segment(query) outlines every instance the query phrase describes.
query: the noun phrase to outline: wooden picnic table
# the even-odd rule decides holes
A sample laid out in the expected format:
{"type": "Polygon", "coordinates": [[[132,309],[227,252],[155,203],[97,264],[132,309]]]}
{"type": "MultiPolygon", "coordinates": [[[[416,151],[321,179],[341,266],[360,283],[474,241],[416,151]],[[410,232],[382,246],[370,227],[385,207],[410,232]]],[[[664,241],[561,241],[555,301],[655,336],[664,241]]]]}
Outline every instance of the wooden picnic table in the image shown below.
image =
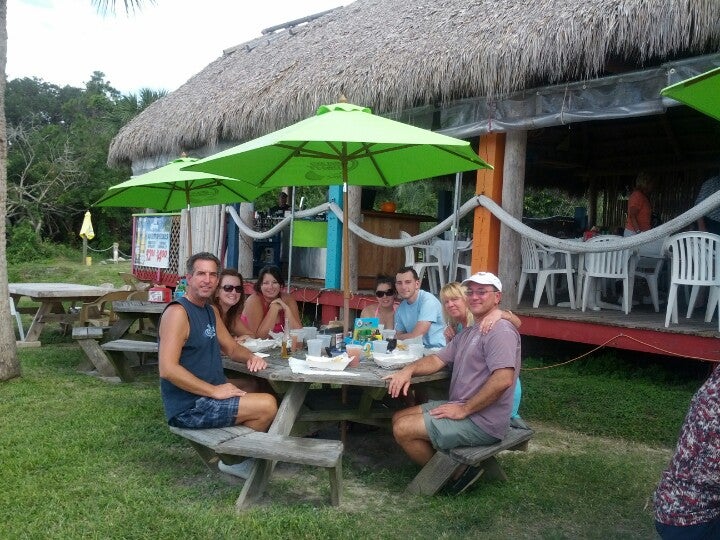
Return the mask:
{"type": "Polygon", "coordinates": [[[142,319],[149,319],[157,329],[160,317],[167,304],[136,300],[116,300],[111,303],[116,317],[112,325],[104,331],[100,328],[92,327],[74,328],[73,335],[91,363],[102,376],[118,376],[124,381],[130,381],[134,379],[132,366],[140,363],[141,354],[157,354],[157,343],[151,334],[130,334],[130,330],[136,322],[142,319]]]}
{"type": "MultiPolygon", "coordinates": [[[[266,358],[269,367],[252,375],[268,380],[276,389],[283,390],[284,394],[275,419],[268,430],[269,434],[289,435],[297,423],[304,422],[337,420],[338,421],[350,420],[361,423],[375,424],[382,419],[389,420],[393,410],[379,411],[373,407],[373,402],[382,398],[387,392],[388,381],[381,378],[392,372],[378,367],[371,361],[364,361],[357,367],[331,374],[324,371],[313,373],[296,373],[291,370],[287,359],[280,358],[278,353],[273,349],[270,357],[266,358]],[[357,406],[349,408],[341,404],[337,407],[319,411],[303,409],[305,405],[313,400],[309,399],[310,387],[314,383],[329,384],[359,389],[362,392],[357,406]]],[[[274,463],[259,458],[252,472],[244,484],[242,491],[236,503],[237,508],[249,506],[261,496],[270,479],[274,463]]],[[[449,373],[446,369],[433,374],[412,378],[412,384],[429,383],[449,378],[449,373]]],[[[223,362],[225,369],[240,373],[250,374],[245,365],[225,358],[223,362]]],[[[342,392],[339,387],[334,390],[338,395],[342,392]]],[[[297,357],[304,358],[301,352],[297,357]]]]}
{"type": "Polygon", "coordinates": [[[32,342],[38,341],[42,330],[45,324],[53,322],[63,323],[71,325],[79,319],[79,311],[75,311],[69,308],[76,302],[92,302],[107,293],[117,289],[78,284],[66,283],[9,283],[9,293],[17,307],[22,296],[40,304],[37,308],[31,307],[16,308],[20,313],[33,313],[33,320],[25,336],[25,342],[32,342]],[[66,303],[72,304],[68,308],[64,307],[66,303]]]}
{"type": "Polygon", "coordinates": [[[145,318],[150,319],[157,328],[160,317],[168,304],[164,303],[135,300],[113,301],[113,311],[116,315],[117,319],[109,329],[107,336],[107,341],[110,341],[123,338],[128,332],[134,323],[139,320],[145,318]]]}

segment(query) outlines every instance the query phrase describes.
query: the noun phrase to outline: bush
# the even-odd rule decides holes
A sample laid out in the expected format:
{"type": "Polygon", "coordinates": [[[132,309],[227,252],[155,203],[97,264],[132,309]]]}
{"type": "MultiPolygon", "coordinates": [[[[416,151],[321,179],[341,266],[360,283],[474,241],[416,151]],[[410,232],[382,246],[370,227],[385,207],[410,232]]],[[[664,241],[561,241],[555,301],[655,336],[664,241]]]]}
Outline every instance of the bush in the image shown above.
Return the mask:
{"type": "Polygon", "coordinates": [[[8,228],[7,257],[8,264],[37,261],[50,258],[66,252],[67,248],[44,241],[33,229],[28,223],[21,223],[8,228]]]}

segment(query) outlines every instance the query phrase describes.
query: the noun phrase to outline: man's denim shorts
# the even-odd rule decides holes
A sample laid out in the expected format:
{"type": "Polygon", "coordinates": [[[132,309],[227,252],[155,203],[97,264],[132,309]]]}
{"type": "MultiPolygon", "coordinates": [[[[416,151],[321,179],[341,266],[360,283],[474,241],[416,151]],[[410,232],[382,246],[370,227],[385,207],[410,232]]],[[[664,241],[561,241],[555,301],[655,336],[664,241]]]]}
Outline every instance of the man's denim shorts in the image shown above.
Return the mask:
{"type": "Polygon", "coordinates": [[[440,400],[432,400],[421,405],[425,426],[432,444],[437,449],[446,450],[461,446],[475,446],[490,445],[500,442],[497,438],[488,434],[468,418],[457,420],[446,418],[435,418],[429,414],[430,410],[448,402],[440,400]]]}
{"type": "Polygon", "coordinates": [[[240,397],[236,397],[220,400],[207,397],[201,397],[196,400],[194,407],[176,415],[168,421],[168,424],[175,427],[194,429],[227,427],[235,425],[239,407],[240,397]]]}

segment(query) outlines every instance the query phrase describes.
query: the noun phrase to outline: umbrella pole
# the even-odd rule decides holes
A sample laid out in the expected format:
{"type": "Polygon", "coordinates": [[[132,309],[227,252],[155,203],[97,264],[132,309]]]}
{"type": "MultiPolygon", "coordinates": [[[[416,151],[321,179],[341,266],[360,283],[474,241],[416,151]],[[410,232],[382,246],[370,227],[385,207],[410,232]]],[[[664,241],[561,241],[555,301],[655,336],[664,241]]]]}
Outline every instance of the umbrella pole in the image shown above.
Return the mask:
{"type": "Polygon", "coordinates": [[[295,186],[291,186],[291,220],[289,228],[288,253],[288,264],[287,275],[288,273],[286,290],[290,293],[291,281],[292,257],[293,248],[292,250],[293,242],[294,226],[295,204],[295,186]]]}
{"type": "Polygon", "coordinates": [[[193,255],[192,246],[192,233],[191,229],[192,223],[191,217],[190,202],[190,195],[188,190],[186,188],[185,192],[187,209],[187,254],[188,258],[193,255]]]}
{"type": "Polygon", "coordinates": [[[350,262],[349,245],[349,235],[348,212],[349,204],[347,178],[347,171],[346,166],[343,166],[343,240],[342,244],[343,256],[343,279],[344,299],[343,303],[344,317],[344,329],[345,333],[350,332],[350,326],[349,322],[350,316],[350,287],[349,266],[350,262]]]}

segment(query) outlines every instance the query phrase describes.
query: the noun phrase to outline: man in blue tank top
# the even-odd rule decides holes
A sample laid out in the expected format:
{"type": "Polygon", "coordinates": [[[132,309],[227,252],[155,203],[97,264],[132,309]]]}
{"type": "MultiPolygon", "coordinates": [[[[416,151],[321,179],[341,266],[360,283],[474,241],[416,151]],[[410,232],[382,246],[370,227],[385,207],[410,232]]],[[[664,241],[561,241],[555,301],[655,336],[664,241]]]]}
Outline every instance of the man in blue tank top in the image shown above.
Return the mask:
{"type": "MultiPolygon", "coordinates": [[[[168,425],[184,428],[211,428],[243,425],[258,431],[266,431],[275,417],[277,405],[274,395],[265,393],[248,393],[227,380],[223,371],[221,352],[233,360],[245,363],[252,373],[268,367],[266,362],[235,341],[229,333],[212,301],[219,279],[220,262],[212,253],[203,252],[191,256],[187,263],[187,287],[183,297],[169,304],[162,316],[159,329],[159,369],[162,398],[168,425]]],[[[251,459],[231,466],[220,463],[219,470],[245,478],[250,471],[251,459]]]]}

